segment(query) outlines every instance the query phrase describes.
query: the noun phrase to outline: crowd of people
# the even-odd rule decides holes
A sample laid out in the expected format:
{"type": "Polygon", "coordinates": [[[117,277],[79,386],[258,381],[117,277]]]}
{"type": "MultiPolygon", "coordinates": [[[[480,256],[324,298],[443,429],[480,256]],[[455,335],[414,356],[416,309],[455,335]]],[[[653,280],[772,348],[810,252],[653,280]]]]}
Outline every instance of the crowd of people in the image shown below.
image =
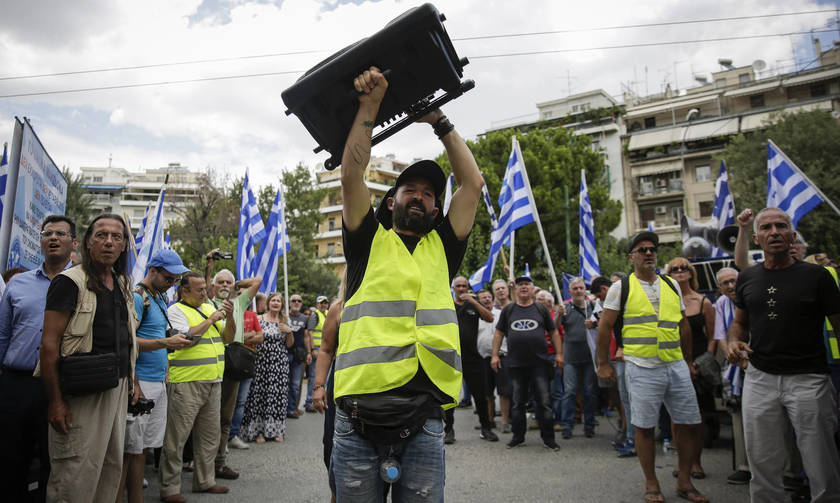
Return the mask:
{"type": "Polygon", "coordinates": [[[160,501],[182,503],[182,472],[192,472],[192,492],[219,494],[230,491],[218,481],[238,479],[240,473],[228,463],[228,449],[249,449],[251,443],[282,442],[287,438],[286,422],[316,411],[324,413],[324,463],[331,492],[337,501],[443,500],[445,480],[444,446],[456,444],[455,406],[474,407],[478,425],[458,425],[487,442],[503,441],[507,449],[524,447],[528,429],[538,430],[543,447],[557,452],[581,424],[583,437],[594,440],[600,422],[618,420],[613,445],[619,458],[637,458],[644,478],[644,502],[666,500],[655,470],[656,441],[677,451],[676,495],[691,502],[710,501],[694,483],[706,478],[701,452],[718,436],[724,409],[732,416],[733,471],[726,482],[749,485],[752,502],[782,502],[788,488],[794,501],[840,502],[840,460],[837,449],[840,352],[833,327],[840,325],[840,292],[836,267],[824,253],[807,256],[806,245],[783,210],[743,211],[734,267],[717,269],[718,296],[699,290],[697,270],[685,257],[658,264],[659,235],[644,231],[630,238],[627,251],[631,272],[570,281],[568,300],[536,286],[528,274],[492,282],[491,289],[472,293],[468,280],[458,275],[484,182],[471,152],[439,109],[422,118],[444,144],[458,185],[445,216],[440,201],[446,178],[437,163],[422,160],[408,167],[375,209],[364,181],[374,121],[388,85],[385,76],[373,67],[353,80],[361,103],[342,158],[343,236],[347,267],[337,297],[317,296],[316,305],[305,309],[302,295],[259,294],[260,278],[236,278],[228,269],[217,270],[214,250],[207,254],[204,273],[189,270],[175,251],[163,249],[150,258],[147,276],[135,286],[127,278],[130,231],[118,214],[96,215],[79,241],[71,218],[48,215],[39,228],[43,266],[8,277],[0,306],[0,428],[13,433],[0,453],[4,468],[0,474],[9,501],[141,501],[147,462],[159,465],[160,501]],[[762,264],[749,264],[746,243],[750,236],[765,254],[762,264]],[[33,456],[39,470],[29,493],[33,456]],[[177,283],[177,297],[170,300],[165,293],[177,283]]]}

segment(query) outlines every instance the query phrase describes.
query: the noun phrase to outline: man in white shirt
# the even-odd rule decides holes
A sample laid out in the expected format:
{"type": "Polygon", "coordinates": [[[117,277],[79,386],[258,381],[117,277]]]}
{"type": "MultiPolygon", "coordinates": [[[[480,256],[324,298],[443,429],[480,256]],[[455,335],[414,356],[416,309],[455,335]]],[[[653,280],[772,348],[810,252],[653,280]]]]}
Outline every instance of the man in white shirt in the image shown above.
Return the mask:
{"type": "MultiPolygon", "coordinates": [[[[492,371],[490,364],[492,353],[492,345],[496,321],[501,310],[493,305],[493,296],[488,290],[480,290],[477,295],[479,302],[490,311],[494,319],[491,323],[479,319],[477,348],[480,355],[484,360],[484,368],[488,397],[488,412],[492,422],[495,415],[495,398],[493,392],[494,388],[498,391],[501,411],[503,433],[511,433],[510,416],[510,382],[503,366],[498,373],[492,371]]],[[[505,338],[502,343],[500,354],[503,360],[507,353],[507,342],[505,338]]]]}

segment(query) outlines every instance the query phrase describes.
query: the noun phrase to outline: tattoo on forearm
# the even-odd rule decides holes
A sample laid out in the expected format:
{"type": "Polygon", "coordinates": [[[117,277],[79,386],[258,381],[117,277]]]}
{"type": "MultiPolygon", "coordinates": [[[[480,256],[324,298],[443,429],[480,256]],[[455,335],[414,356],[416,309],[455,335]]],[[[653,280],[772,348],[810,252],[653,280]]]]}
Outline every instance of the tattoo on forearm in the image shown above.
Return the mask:
{"type": "Polygon", "coordinates": [[[375,124],[374,123],[373,121],[365,120],[364,122],[363,120],[363,125],[368,128],[373,128],[375,124]]]}
{"type": "Polygon", "coordinates": [[[363,161],[364,156],[369,155],[370,149],[363,146],[357,143],[354,143],[351,149],[351,154],[355,163],[361,165],[363,161]]]}

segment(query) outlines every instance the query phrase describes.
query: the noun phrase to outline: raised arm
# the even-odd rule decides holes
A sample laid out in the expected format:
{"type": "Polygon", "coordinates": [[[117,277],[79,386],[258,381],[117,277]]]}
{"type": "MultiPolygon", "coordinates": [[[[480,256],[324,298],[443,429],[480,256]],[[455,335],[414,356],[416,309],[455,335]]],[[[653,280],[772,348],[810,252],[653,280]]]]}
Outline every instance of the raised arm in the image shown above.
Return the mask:
{"type": "Polygon", "coordinates": [[[737,218],[737,223],[739,227],[739,231],[737,237],[735,246],[734,261],[739,270],[743,271],[753,264],[749,257],[749,241],[751,234],[751,228],[754,217],[753,209],[747,208],[740,213],[737,218]]]}
{"type": "Polygon", "coordinates": [[[452,196],[448,215],[454,232],[457,238],[463,240],[468,236],[473,226],[476,211],[481,194],[481,190],[484,183],[475,159],[465,142],[453,128],[441,111],[438,109],[421,118],[419,122],[425,122],[431,124],[442,131],[446,128],[451,129],[440,138],[446,150],[458,188],[452,196]]]}
{"type": "Polygon", "coordinates": [[[370,194],[364,180],[364,172],[370,158],[372,132],[380,105],[388,86],[388,82],[377,67],[372,67],[354,79],[354,87],[359,93],[359,108],[347,138],[342,157],[341,180],[343,207],[343,225],[350,231],[356,231],[371,207],[370,194]]]}

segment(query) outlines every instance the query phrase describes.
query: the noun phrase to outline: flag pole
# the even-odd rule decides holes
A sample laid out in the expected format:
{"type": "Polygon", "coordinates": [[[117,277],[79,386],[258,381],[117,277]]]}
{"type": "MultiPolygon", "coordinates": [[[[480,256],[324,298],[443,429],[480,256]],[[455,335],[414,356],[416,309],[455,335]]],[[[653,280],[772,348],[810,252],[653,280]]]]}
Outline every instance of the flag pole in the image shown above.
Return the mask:
{"type": "MultiPolygon", "coordinates": [[[[527,189],[528,198],[532,209],[547,262],[549,270],[555,291],[560,291],[549,251],[542,227],[538,212],[527,173],[527,167],[524,162],[518,141],[514,138],[514,143],[517,154],[523,161],[523,167],[522,171],[523,179],[527,189]]],[[[512,240],[511,249],[513,244],[512,240]]]]}
{"type": "MultiPolygon", "coordinates": [[[[288,252],[284,242],[283,247],[283,254],[284,286],[284,303],[286,311],[286,317],[289,318],[289,304],[288,300],[289,296],[288,291],[287,257],[288,252]]],[[[282,184],[280,184],[279,189],[281,193],[282,202],[283,204],[281,210],[283,218],[283,223],[285,227],[286,214],[285,209],[285,199],[284,192],[282,184]]]]}
{"type": "Polygon", "coordinates": [[[775,148],[777,152],[781,153],[790,163],[789,165],[806,180],[822,199],[840,216],[840,210],[819,188],[804,172],[800,170],[796,164],[790,159],[787,156],[772,140],[768,138],[768,142],[775,148]]]}

